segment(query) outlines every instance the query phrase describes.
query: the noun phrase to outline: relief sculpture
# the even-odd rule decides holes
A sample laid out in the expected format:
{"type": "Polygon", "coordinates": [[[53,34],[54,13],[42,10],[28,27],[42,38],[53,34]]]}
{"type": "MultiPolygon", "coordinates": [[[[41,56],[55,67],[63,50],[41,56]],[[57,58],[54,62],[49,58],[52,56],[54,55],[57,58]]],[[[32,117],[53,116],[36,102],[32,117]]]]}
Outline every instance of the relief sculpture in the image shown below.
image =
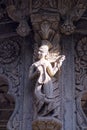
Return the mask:
{"type": "Polygon", "coordinates": [[[37,109],[36,111],[38,115],[39,116],[43,117],[44,116],[49,116],[51,115],[55,117],[56,115],[56,113],[54,112],[56,105],[54,99],[55,101],[55,98],[53,94],[53,90],[54,88],[51,77],[53,77],[57,72],[60,68],[65,58],[65,56],[61,55],[63,56],[57,56],[54,60],[54,57],[51,57],[53,61],[50,61],[48,57],[47,58],[49,51],[48,53],[49,49],[49,43],[50,45],[49,41],[45,40],[44,41],[43,39],[42,44],[39,48],[38,53],[38,58],[39,60],[37,62],[33,63],[31,67],[30,68],[29,78],[32,79],[37,78],[37,82],[36,83],[34,92],[35,92],[36,99],[35,103],[36,101],[36,109],[37,109]],[[51,62],[53,62],[54,66],[52,68],[51,62]]]}
{"type": "Polygon", "coordinates": [[[77,130],[80,130],[87,129],[87,115],[86,117],[87,109],[87,95],[86,97],[87,93],[87,37],[83,37],[76,45],[75,48],[76,52],[75,59],[75,76],[76,80],[75,78],[76,88],[76,110],[77,112],[76,111],[77,130]]]}
{"type": "MultiPolygon", "coordinates": [[[[51,20],[51,15],[47,21],[47,17],[45,17],[44,21],[42,20],[44,16],[42,17],[41,15],[40,19],[41,23],[40,21],[38,25],[38,23],[33,26],[35,30],[35,42],[34,46],[33,63],[30,67],[29,70],[29,78],[32,82],[33,92],[33,100],[34,112],[32,124],[32,129],[35,130],[42,130],[43,127],[44,129],[45,130],[57,130],[55,129],[60,130],[62,126],[60,110],[61,97],[60,90],[60,86],[58,85],[58,81],[60,73],[60,69],[64,60],[65,60],[65,55],[59,54],[61,53],[60,40],[60,35],[57,29],[58,25],[58,19],[56,19],[53,16],[51,20]],[[55,25],[53,24],[54,22],[55,24],[55,25]]],[[[33,19],[32,20],[34,23],[33,19]]]]}
{"type": "Polygon", "coordinates": [[[39,31],[39,34],[41,38],[41,42],[40,44],[36,44],[36,49],[34,53],[34,63],[30,66],[29,73],[29,78],[34,83],[34,100],[33,98],[34,104],[34,117],[32,125],[33,129],[34,130],[38,129],[42,129],[42,124],[45,130],[46,129],[49,127],[51,128],[49,129],[56,129],[60,130],[61,128],[61,121],[59,120],[58,105],[60,106],[58,102],[58,93],[56,92],[58,88],[57,79],[58,81],[58,76],[57,77],[55,76],[59,74],[63,61],[65,60],[65,55],[61,55],[59,51],[61,49],[59,49],[60,47],[58,41],[59,43],[59,34],[54,32],[50,27],[47,21],[44,21],[41,25],[41,31],[39,31]],[[51,40],[49,40],[49,36],[52,36],[50,39],[51,40]],[[52,39],[51,39],[52,37],[54,38],[52,39]]]}
{"type": "MultiPolygon", "coordinates": [[[[20,43],[22,43],[22,38],[17,37],[13,37],[9,38],[5,38],[1,40],[0,41],[0,73],[2,77],[2,74],[4,79],[4,76],[7,78],[8,82],[6,85],[8,86],[8,92],[9,100],[11,99],[9,98],[14,99],[13,102],[14,107],[12,111],[12,113],[9,113],[8,108],[8,104],[6,110],[8,111],[7,114],[8,116],[8,113],[10,114],[7,125],[7,129],[10,130],[19,129],[20,125],[19,120],[20,120],[19,118],[20,108],[19,101],[21,104],[21,94],[20,94],[22,90],[21,80],[22,76],[21,69],[22,64],[21,55],[21,47],[20,43]],[[21,86],[21,91],[20,89],[21,86]],[[13,97],[10,97],[11,96],[13,97]]],[[[2,99],[4,102],[4,95],[0,94],[1,97],[2,95],[2,99]]],[[[9,109],[11,109],[11,106],[9,106],[9,109]]],[[[5,86],[4,82],[3,83],[5,86]]],[[[5,90],[6,92],[6,87],[5,90]]],[[[1,80],[1,76],[0,78],[1,80]]],[[[5,117],[4,118],[5,120],[5,117]]]]}

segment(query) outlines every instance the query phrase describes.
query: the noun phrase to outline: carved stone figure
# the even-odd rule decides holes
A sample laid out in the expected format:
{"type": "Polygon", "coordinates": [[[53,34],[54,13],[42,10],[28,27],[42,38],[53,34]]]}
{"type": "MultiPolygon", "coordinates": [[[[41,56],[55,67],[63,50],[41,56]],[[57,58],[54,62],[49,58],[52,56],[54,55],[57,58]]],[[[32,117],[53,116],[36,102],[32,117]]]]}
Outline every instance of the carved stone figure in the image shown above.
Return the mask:
{"type": "Polygon", "coordinates": [[[53,95],[54,87],[53,83],[52,78],[57,72],[60,68],[62,64],[62,63],[65,59],[65,56],[63,55],[56,55],[56,57],[51,57],[51,62],[49,59],[49,50],[51,46],[51,43],[50,42],[46,40],[42,40],[42,44],[39,48],[38,54],[38,58],[39,60],[31,65],[29,74],[29,78],[32,79],[36,79],[35,90],[34,89],[35,99],[36,99],[35,102],[36,108],[35,106],[36,111],[36,115],[35,119],[38,115],[38,117],[43,117],[48,116],[48,117],[50,116],[55,117],[57,116],[55,112],[55,109],[57,105],[55,102],[55,95],[53,95]],[[52,65],[53,63],[53,67],[52,65]]]}

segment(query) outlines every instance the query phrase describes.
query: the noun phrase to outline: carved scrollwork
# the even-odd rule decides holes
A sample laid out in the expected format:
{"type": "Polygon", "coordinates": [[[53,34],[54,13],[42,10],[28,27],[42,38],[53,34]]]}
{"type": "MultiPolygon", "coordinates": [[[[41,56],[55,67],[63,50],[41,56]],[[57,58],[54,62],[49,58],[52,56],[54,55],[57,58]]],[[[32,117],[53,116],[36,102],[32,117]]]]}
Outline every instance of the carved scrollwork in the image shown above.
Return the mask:
{"type": "MultiPolygon", "coordinates": [[[[30,25],[28,23],[29,18],[31,18],[31,22],[32,20],[32,14],[49,14],[48,17],[53,14],[54,15],[55,13],[56,17],[58,14],[62,19],[63,23],[60,28],[61,32],[67,35],[68,35],[72,34],[75,30],[76,26],[75,28],[74,21],[78,21],[84,13],[87,8],[87,5],[86,0],[76,0],[78,1],[74,0],[70,1],[71,0],[45,0],[47,1],[43,0],[32,0],[30,1],[26,0],[26,2],[21,1],[18,3],[21,3],[17,9],[17,4],[10,4],[7,8],[8,16],[15,21],[19,23],[19,25],[17,29],[17,33],[22,36],[27,36],[29,34],[30,30],[30,25]]],[[[16,3],[18,2],[14,2],[12,3],[16,3]]],[[[39,17],[38,18],[39,20],[39,17]]]]}
{"type": "Polygon", "coordinates": [[[14,111],[9,120],[7,124],[7,129],[10,130],[19,129],[20,124],[19,119],[19,107],[20,109],[19,105],[19,101],[16,101],[19,99],[16,98],[15,104],[16,104],[14,111]]]}
{"type": "Polygon", "coordinates": [[[76,80],[75,79],[76,87],[76,108],[77,114],[76,112],[77,120],[77,126],[78,130],[87,129],[87,118],[85,114],[84,107],[82,105],[84,104],[83,100],[84,96],[87,91],[87,43],[86,45],[87,41],[87,37],[82,38],[78,43],[77,43],[75,47],[76,51],[75,60],[75,66],[76,80]]]}
{"type": "Polygon", "coordinates": [[[20,103],[21,97],[20,99],[21,93],[22,88],[21,83],[22,76],[21,71],[21,63],[22,65],[21,58],[21,47],[20,43],[22,43],[22,39],[18,37],[13,37],[9,39],[4,39],[0,41],[1,42],[0,45],[0,60],[1,64],[0,62],[1,67],[0,70],[0,74],[6,75],[10,82],[9,90],[8,91],[9,95],[10,95],[14,98],[15,102],[15,107],[14,111],[11,116],[10,114],[10,120],[9,118],[7,126],[9,130],[19,129],[20,124],[19,119],[20,121],[19,117],[20,109],[20,103]],[[21,86],[21,90],[20,88],[21,86]]]}
{"type": "MultiPolygon", "coordinates": [[[[66,5],[68,12],[67,14],[67,10],[64,15],[66,14],[66,17],[62,26],[61,27],[61,32],[67,35],[68,35],[72,34],[75,30],[76,27],[75,26],[73,22],[76,21],[78,21],[81,17],[87,8],[87,5],[86,0],[81,1],[83,0],[74,1],[76,0],[71,1],[67,0],[67,7],[66,5]]],[[[62,12],[61,10],[60,14],[62,12]]]]}
{"type": "Polygon", "coordinates": [[[10,84],[7,77],[4,75],[0,74],[0,116],[1,114],[0,123],[0,129],[6,129],[7,123],[13,111],[15,106],[15,102],[13,98],[12,99],[12,95],[11,97],[7,92],[10,86],[10,84]]]}

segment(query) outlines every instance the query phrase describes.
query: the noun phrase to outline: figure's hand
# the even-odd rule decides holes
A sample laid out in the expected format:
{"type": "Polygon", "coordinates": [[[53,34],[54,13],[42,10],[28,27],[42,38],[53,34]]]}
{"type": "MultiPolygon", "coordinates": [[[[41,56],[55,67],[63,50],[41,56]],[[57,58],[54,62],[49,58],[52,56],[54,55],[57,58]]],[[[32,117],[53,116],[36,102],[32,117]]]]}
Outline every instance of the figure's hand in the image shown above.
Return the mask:
{"type": "Polygon", "coordinates": [[[61,61],[64,61],[65,59],[65,55],[63,55],[61,59],[61,61]]]}
{"type": "Polygon", "coordinates": [[[59,63],[58,64],[58,68],[60,68],[61,67],[63,62],[65,59],[65,55],[62,55],[62,56],[59,63]]]}

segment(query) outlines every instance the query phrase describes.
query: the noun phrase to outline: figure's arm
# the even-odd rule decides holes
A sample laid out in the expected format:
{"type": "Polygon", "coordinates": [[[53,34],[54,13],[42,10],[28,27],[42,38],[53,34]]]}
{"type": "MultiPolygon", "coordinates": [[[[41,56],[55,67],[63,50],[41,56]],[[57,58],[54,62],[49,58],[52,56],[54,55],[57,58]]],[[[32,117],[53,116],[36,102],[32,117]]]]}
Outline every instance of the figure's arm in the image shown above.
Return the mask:
{"type": "Polygon", "coordinates": [[[54,67],[51,67],[53,66],[49,63],[48,62],[47,71],[50,76],[53,76],[57,73],[58,69],[59,71],[61,67],[64,60],[65,60],[65,56],[63,54],[61,58],[59,61],[59,63],[57,62],[54,63],[54,67]]]}
{"type": "Polygon", "coordinates": [[[58,71],[58,67],[55,65],[57,64],[56,62],[53,68],[52,65],[49,63],[47,67],[47,71],[50,76],[54,76],[57,72],[58,71]]]}
{"type": "Polygon", "coordinates": [[[29,70],[29,79],[33,79],[37,77],[37,75],[38,77],[40,73],[37,69],[36,70],[34,65],[32,65],[29,70]]]}

